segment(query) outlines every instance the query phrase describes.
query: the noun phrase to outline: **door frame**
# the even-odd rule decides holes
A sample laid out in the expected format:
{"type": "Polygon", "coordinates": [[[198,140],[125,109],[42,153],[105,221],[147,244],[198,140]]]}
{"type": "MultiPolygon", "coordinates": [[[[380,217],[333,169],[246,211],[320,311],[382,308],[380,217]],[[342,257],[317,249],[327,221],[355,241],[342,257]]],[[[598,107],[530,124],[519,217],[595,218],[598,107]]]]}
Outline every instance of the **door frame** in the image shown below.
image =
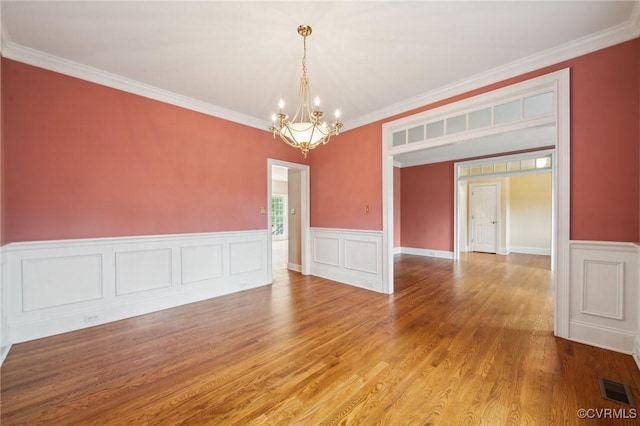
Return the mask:
{"type": "MultiPolygon", "coordinates": [[[[551,260],[550,267],[552,272],[558,269],[557,265],[559,252],[558,239],[561,234],[558,222],[561,217],[560,212],[562,208],[563,202],[558,199],[560,193],[557,160],[558,162],[557,148],[555,149],[546,149],[521,153],[520,154],[498,155],[477,160],[463,161],[454,163],[454,213],[455,217],[454,222],[454,246],[453,259],[460,259],[460,225],[459,211],[461,202],[460,200],[459,183],[465,181],[470,181],[484,179],[482,175],[465,177],[459,176],[458,171],[459,167],[469,167],[480,165],[487,162],[504,162],[525,160],[545,156],[550,156],[551,160],[551,169],[536,169],[528,171],[512,172],[501,173],[499,177],[509,178],[511,176],[529,174],[534,174],[551,173],[552,184],[551,185],[551,208],[552,212],[551,225],[551,260]]],[[[467,223],[467,233],[471,232],[467,223]]],[[[564,202],[567,206],[567,215],[568,213],[568,202],[564,202]]],[[[567,251],[568,249],[568,237],[567,239],[567,251]]],[[[508,254],[507,252],[501,253],[497,254],[508,254]]],[[[467,209],[471,208],[467,204],[467,209]]],[[[509,247],[504,247],[507,251],[509,247]]]]}
{"type": "Polygon", "coordinates": [[[311,252],[310,247],[310,166],[302,164],[267,158],[267,207],[266,211],[267,215],[267,258],[268,282],[273,282],[272,245],[273,239],[270,231],[272,212],[270,199],[272,191],[272,166],[279,166],[301,171],[301,184],[300,195],[301,205],[299,214],[301,223],[301,273],[304,275],[310,275],[310,256],[311,252]]]}
{"type": "MultiPolygon", "coordinates": [[[[483,186],[495,186],[496,190],[495,199],[495,210],[496,208],[495,217],[494,243],[495,250],[494,254],[501,254],[501,242],[502,234],[501,229],[502,225],[501,214],[501,186],[500,182],[484,182],[482,183],[470,183],[469,186],[470,197],[472,197],[473,189],[474,187],[483,186]]],[[[467,238],[475,232],[472,216],[473,210],[473,203],[468,203],[470,207],[468,211],[468,228],[472,232],[467,234],[467,238]]],[[[473,242],[470,246],[471,251],[475,251],[473,242]]],[[[458,218],[458,216],[454,208],[454,217],[458,218]]],[[[454,226],[460,226],[458,224],[454,226]]]]}
{"type": "MultiPolygon", "coordinates": [[[[468,107],[472,105],[480,109],[488,95],[495,96],[497,92],[504,99],[514,95],[517,91],[538,85],[545,85],[555,92],[554,111],[554,121],[556,128],[555,158],[553,164],[553,189],[555,204],[552,212],[554,227],[552,237],[552,262],[555,266],[554,281],[554,336],[569,338],[569,318],[571,298],[570,293],[569,247],[570,243],[570,97],[570,69],[566,68],[548,74],[468,98],[427,111],[429,113],[442,108],[450,110],[461,105],[468,107]]],[[[407,123],[424,113],[416,114],[382,124],[382,201],[383,207],[382,212],[383,290],[387,293],[393,293],[394,265],[394,257],[393,238],[394,234],[393,175],[395,149],[393,145],[393,132],[406,127],[407,123]]],[[[440,92],[430,101],[437,102],[447,97],[440,92]]],[[[424,101],[419,105],[426,105],[431,103],[424,101]]],[[[458,243],[454,237],[454,245],[458,243]]]]}

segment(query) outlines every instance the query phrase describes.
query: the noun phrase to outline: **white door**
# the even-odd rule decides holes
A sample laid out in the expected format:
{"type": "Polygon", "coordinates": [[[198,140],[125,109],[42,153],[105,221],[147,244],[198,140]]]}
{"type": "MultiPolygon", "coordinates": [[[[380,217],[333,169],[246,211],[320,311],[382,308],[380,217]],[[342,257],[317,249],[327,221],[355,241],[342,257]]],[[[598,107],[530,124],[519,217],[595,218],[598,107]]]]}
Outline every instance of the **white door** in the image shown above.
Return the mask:
{"type": "Polygon", "coordinates": [[[471,209],[471,247],[473,251],[492,253],[497,253],[497,228],[498,206],[498,184],[493,183],[491,184],[474,184],[470,185],[471,209]]]}

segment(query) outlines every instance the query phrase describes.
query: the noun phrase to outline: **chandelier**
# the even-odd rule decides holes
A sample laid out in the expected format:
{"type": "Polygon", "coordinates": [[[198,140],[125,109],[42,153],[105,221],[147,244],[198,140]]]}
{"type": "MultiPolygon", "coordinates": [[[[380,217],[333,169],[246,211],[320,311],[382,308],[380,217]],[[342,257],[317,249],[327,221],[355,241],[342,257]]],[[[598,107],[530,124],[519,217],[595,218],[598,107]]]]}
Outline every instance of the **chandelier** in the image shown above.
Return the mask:
{"type": "Polygon", "coordinates": [[[271,116],[273,123],[269,130],[273,132],[273,137],[280,136],[285,143],[301,150],[305,158],[310,150],[315,148],[321,144],[326,144],[332,135],[338,135],[340,129],[343,125],[339,120],[340,112],[335,110],[335,121],[329,125],[323,120],[324,114],[319,108],[321,102],[317,96],[312,107],[310,99],[309,80],[307,76],[306,59],[306,39],[312,32],[312,28],[307,25],[300,25],[297,29],[298,34],[302,36],[304,52],[302,60],[302,74],[295,113],[291,121],[283,110],[284,106],[284,100],[279,100],[279,112],[271,116]]]}

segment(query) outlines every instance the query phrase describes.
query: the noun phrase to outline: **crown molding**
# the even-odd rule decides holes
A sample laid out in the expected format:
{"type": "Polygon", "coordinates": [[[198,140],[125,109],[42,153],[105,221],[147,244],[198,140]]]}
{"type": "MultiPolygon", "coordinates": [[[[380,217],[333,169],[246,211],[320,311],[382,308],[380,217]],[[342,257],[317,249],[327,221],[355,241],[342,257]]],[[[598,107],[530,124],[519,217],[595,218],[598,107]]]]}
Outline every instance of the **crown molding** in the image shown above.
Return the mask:
{"type": "Polygon", "coordinates": [[[20,62],[105,86],[184,108],[263,130],[268,129],[270,123],[266,120],[259,120],[251,116],[227,109],[199,100],[185,96],[150,85],[68,60],[14,43],[9,39],[7,32],[2,31],[2,53],[4,57],[20,62]]]}
{"type": "Polygon", "coordinates": [[[609,47],[636,38],[640,35],[640,0],[635,0],[634,8],[631,17],[627,22],[573,41],[498,67],[426,93],[404,100],[368,114],[344,122],[343,131],[359,127],[374,122],[386,119],[398,114],[425,106],[432,103],[511,78],[609,47]]]}
{"type": "Polygon", "coordinates": [[[636,34],[640,34],[640,0],[635,0],[634,8],[633,8],[631,16],[629,21],[631,26],[635,27],[636,31],[636,34]]]}
{"type": "MultiPolygon", "coordinates": [[[[627,22],[556,47],[498,67],[429,92],[412,97],[365,115],[344,122],[343,132],[394,116],[435,102],[549,66],[633,39],[640,35],[640,0],[635,0],[631,16],[627,22]]],[[[0,54],[4,57],[38,67],[170,104],[266,131],[270,125],[270,121],[257,118],[172,92],[95,68],[84,65],[14,43],[2,24],[0,19],[0,54]]]]}

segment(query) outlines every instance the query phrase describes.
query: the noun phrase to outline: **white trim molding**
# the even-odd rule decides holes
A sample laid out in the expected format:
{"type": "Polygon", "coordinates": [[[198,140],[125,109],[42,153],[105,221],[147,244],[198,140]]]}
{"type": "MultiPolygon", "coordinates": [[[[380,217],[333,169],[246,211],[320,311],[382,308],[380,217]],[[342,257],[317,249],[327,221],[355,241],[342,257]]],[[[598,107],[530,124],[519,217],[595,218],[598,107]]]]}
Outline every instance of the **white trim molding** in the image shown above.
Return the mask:
{"type": "Polygon", "coordinates": [[[570,241],[570,285],[571,303],[570,310],[569,339],[591,345],[629,354],[634,353],[638,344],[636,336],[639,330],[639,268],[638,247],[635,243],[587,241],[570,241]]]}
{"type": "Polygon", "coordinates": [[[9,36],[3,33],[2,46],[3,57],[37,67],[108,87],[198,112],[266,131],[271,123],[267,120],[262,120],[231,110],[138,81],[82,64],[14,43],[10,40],[9,36]]]}
{"type": "Polygon", "coordinates": [[[370,231],[322,228],[311,228],[311,271],[312,275],[355,286],[379,292],[385,292],[382,286],[382,231],[370,231]]]}
{"type": "Polygon", "coordinates": [[[248,231],[109,238],[13,243],[2,248],[5,261],[3,284],[6,288],[7,299],[4,306],[7,310],[11,344],[75,330],[173,307],[269,284],[267,256],[267,230],[248,231]]]}
{"type": "Polygon", "coordinates": [[[427,257],[439,258],[444,259],[454,259],[454,253],[451,251],[445,251],[433,249],[416,248],[406,247],[400,247],[399,253],[427,257]]]}
{"type": "Polygon", "coordinates": [[[534,71],[634,39],[640,35],[640,1],[636,0],[630,19],[624,23],[573,41],[486,71],[426,93],[420,94],[362,116],[346,121],[344,128],[348,130],[374,122],[445,99],[534,71]]]}
{"type": "Polygon", "coordinates": [[[550,256],[552,253],[550,248],[533,247],[513,246],[509,246],[506,254],[511,253],[531,254],[536,255],[545,255],[550,256]]]}
{"type": "MultiPolygon", "coordinates": [[[[630,17],[627,22],[529,56],[458,81],[429,92],[420,94],[345,122],[344,131],[362,126],[444,99],[505,80],[634,39],[640,35],[640,8],[638,0],[636,1],[630,17]]],[[[1,56],[14,60],[102,85],[199,112],[263,130],[269,128],[270,122],[153,86],[115,74],[59,57],[15,43],[2,25],[0,44],[1,56]]]]}

